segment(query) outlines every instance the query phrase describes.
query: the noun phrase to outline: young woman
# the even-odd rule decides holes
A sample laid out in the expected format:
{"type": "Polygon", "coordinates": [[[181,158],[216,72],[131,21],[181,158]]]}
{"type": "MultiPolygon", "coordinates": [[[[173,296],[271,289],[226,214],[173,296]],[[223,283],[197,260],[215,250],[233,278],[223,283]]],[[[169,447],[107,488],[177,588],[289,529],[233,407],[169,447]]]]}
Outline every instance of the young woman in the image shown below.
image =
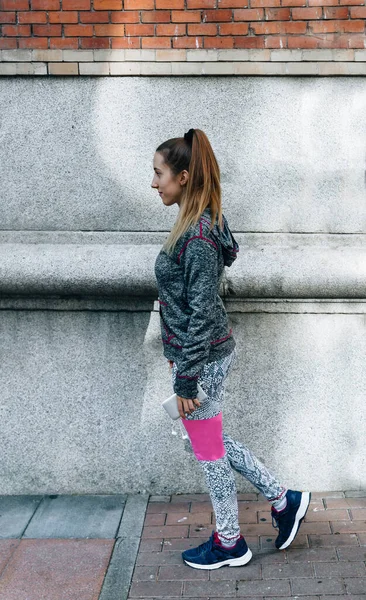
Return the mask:
{"type": "Polygon", "coordinates": [[[190,129],[183,137],[170,139],[158,146],[154,155],[154,176],[151,186],[157,190],[165,206],[179,205],[178,217],[156,260],[155,269],[159,292],[160,318],[164,354],[172,368],[173,388],[178,397],[179,412],[191,443],[193,451],[203,470],[216,518],[216,530],[207,542],[182,553],[183,559],[189,566],[200,569],[215,569],[224,565],[237,566],[246,564],[253,557],[239,528],[237,494],[233,468],[249,480],[270,501],[274,526],[280,531],[274,545],[280,550],[288,547],[294,539],[309,506],[311,493],[287,490],[246,447],[222,432],[222,410],[225,380],[236,356],[236,344],[219,291],[220,282],[225,266],[229,267],[236,258],[239,247],[231,232],[221,206],[220,170],[212,148],[206,135],[201,129],[190,129]],[[198,382],[207,394],[207,399],[201,403],[197,400],[197,386],[198,382]]]}

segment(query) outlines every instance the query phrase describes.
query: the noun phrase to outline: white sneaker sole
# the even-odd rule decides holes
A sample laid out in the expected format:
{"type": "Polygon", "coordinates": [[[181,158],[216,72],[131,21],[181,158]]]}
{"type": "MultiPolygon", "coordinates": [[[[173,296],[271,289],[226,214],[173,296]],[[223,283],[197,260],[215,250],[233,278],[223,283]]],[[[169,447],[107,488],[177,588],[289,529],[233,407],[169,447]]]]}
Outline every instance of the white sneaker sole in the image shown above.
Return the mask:
{"type": "Polygon", "coordinates": [[[247,552],[243,556],[236,558],[229,559],[225,561],[218,563],[210,565],[202,565],[190,562],[184,559],[185,564],[189,566],[197,569],[206,570],[210,570],[217,569],[221,567],[226,565],[232,567],[238,566],[242,566],[246,564],[250,561],[252,557],[252,551],[248,548],[247,552]]]}
{"type": "Polygon", "coordinates": [[[304,518],[309,506],[310,502],[311,494],[308,492],[302,492],[301,502],[295,517],[295,521],[289,537],[279,548],[280,551],[286,548],[291,544],[295,537],[298,531],[302,519],[304,518]]]}

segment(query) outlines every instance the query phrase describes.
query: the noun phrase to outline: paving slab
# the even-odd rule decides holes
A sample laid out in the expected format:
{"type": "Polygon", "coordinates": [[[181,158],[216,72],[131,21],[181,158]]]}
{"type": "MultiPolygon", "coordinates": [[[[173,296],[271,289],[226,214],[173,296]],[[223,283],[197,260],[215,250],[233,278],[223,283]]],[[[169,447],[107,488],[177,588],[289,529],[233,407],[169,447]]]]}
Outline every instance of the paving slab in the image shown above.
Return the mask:
{"type": "Polygon", "coordinates": [[[67,495],[58,496],[45,496],[42,500],[24,532],[23,538],[86,538],[115,539],[125,506],[126,495],[87,495],[83,496],[67,495]]]}
{"type": "Polygon", "coordinates": [[[44,539],[22,539],[13,554],[2,573],[0,579],[0,600],[97,600],[106,570],[109,562],[114,540],[83,539],[79,540],[44,539]]]}
{"type": "Polygon", "coordinates": [[[0,538],[17,538],[21,537],[29,522],[44,497],[39,495],[9,496],[2,495],[0,498],[0,538]]]}

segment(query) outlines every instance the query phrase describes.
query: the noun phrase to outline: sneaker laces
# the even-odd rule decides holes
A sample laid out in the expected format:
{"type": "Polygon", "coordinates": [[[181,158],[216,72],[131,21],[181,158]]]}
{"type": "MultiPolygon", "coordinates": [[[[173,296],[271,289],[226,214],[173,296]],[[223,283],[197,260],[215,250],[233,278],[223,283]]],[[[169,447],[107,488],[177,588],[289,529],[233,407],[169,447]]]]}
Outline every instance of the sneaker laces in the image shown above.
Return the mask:
{"type": "Polygon", "coordinates": [[[207,550],[211,550],[213,546],[214,540],[214,531],[213,531],[211,536],[208,541],[205,542],[198,546],[197,550],[199,549],[201,553],[202,553],[207,550]]]}

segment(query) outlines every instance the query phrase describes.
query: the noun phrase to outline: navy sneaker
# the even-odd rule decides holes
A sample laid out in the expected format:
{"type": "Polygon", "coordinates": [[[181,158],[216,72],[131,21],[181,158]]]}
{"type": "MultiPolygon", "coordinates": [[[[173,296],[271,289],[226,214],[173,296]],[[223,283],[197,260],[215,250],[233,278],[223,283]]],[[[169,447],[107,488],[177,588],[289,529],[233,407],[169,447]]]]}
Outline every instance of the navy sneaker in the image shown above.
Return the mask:
{"type": "Polygon", "coordinates": [[[252,552],[248,547],[243,536],[240,537],[233,548],[226,548],[221,545],[217,533],[213,531],[211,536],[208,541],[195,548],[184,551],[182,555],[184,562],[192,568],[209,570],[216,569],[226,565],[231,566],[242,566],[248,563],[252,557],[252,552]]]}
{"type": "Polygon", "coordinates": [[[281,511],[277,511],[273,506],[271,510],[273,526],[279,529],[279,534],[275,541],[275,546],[280,550],[287,548],[292,542],[297,534],[300,526],[305,516],[309,506],[311,497],[311,493],[288,490],[286,494],[287,503],[286,507],[281,511]]]}

